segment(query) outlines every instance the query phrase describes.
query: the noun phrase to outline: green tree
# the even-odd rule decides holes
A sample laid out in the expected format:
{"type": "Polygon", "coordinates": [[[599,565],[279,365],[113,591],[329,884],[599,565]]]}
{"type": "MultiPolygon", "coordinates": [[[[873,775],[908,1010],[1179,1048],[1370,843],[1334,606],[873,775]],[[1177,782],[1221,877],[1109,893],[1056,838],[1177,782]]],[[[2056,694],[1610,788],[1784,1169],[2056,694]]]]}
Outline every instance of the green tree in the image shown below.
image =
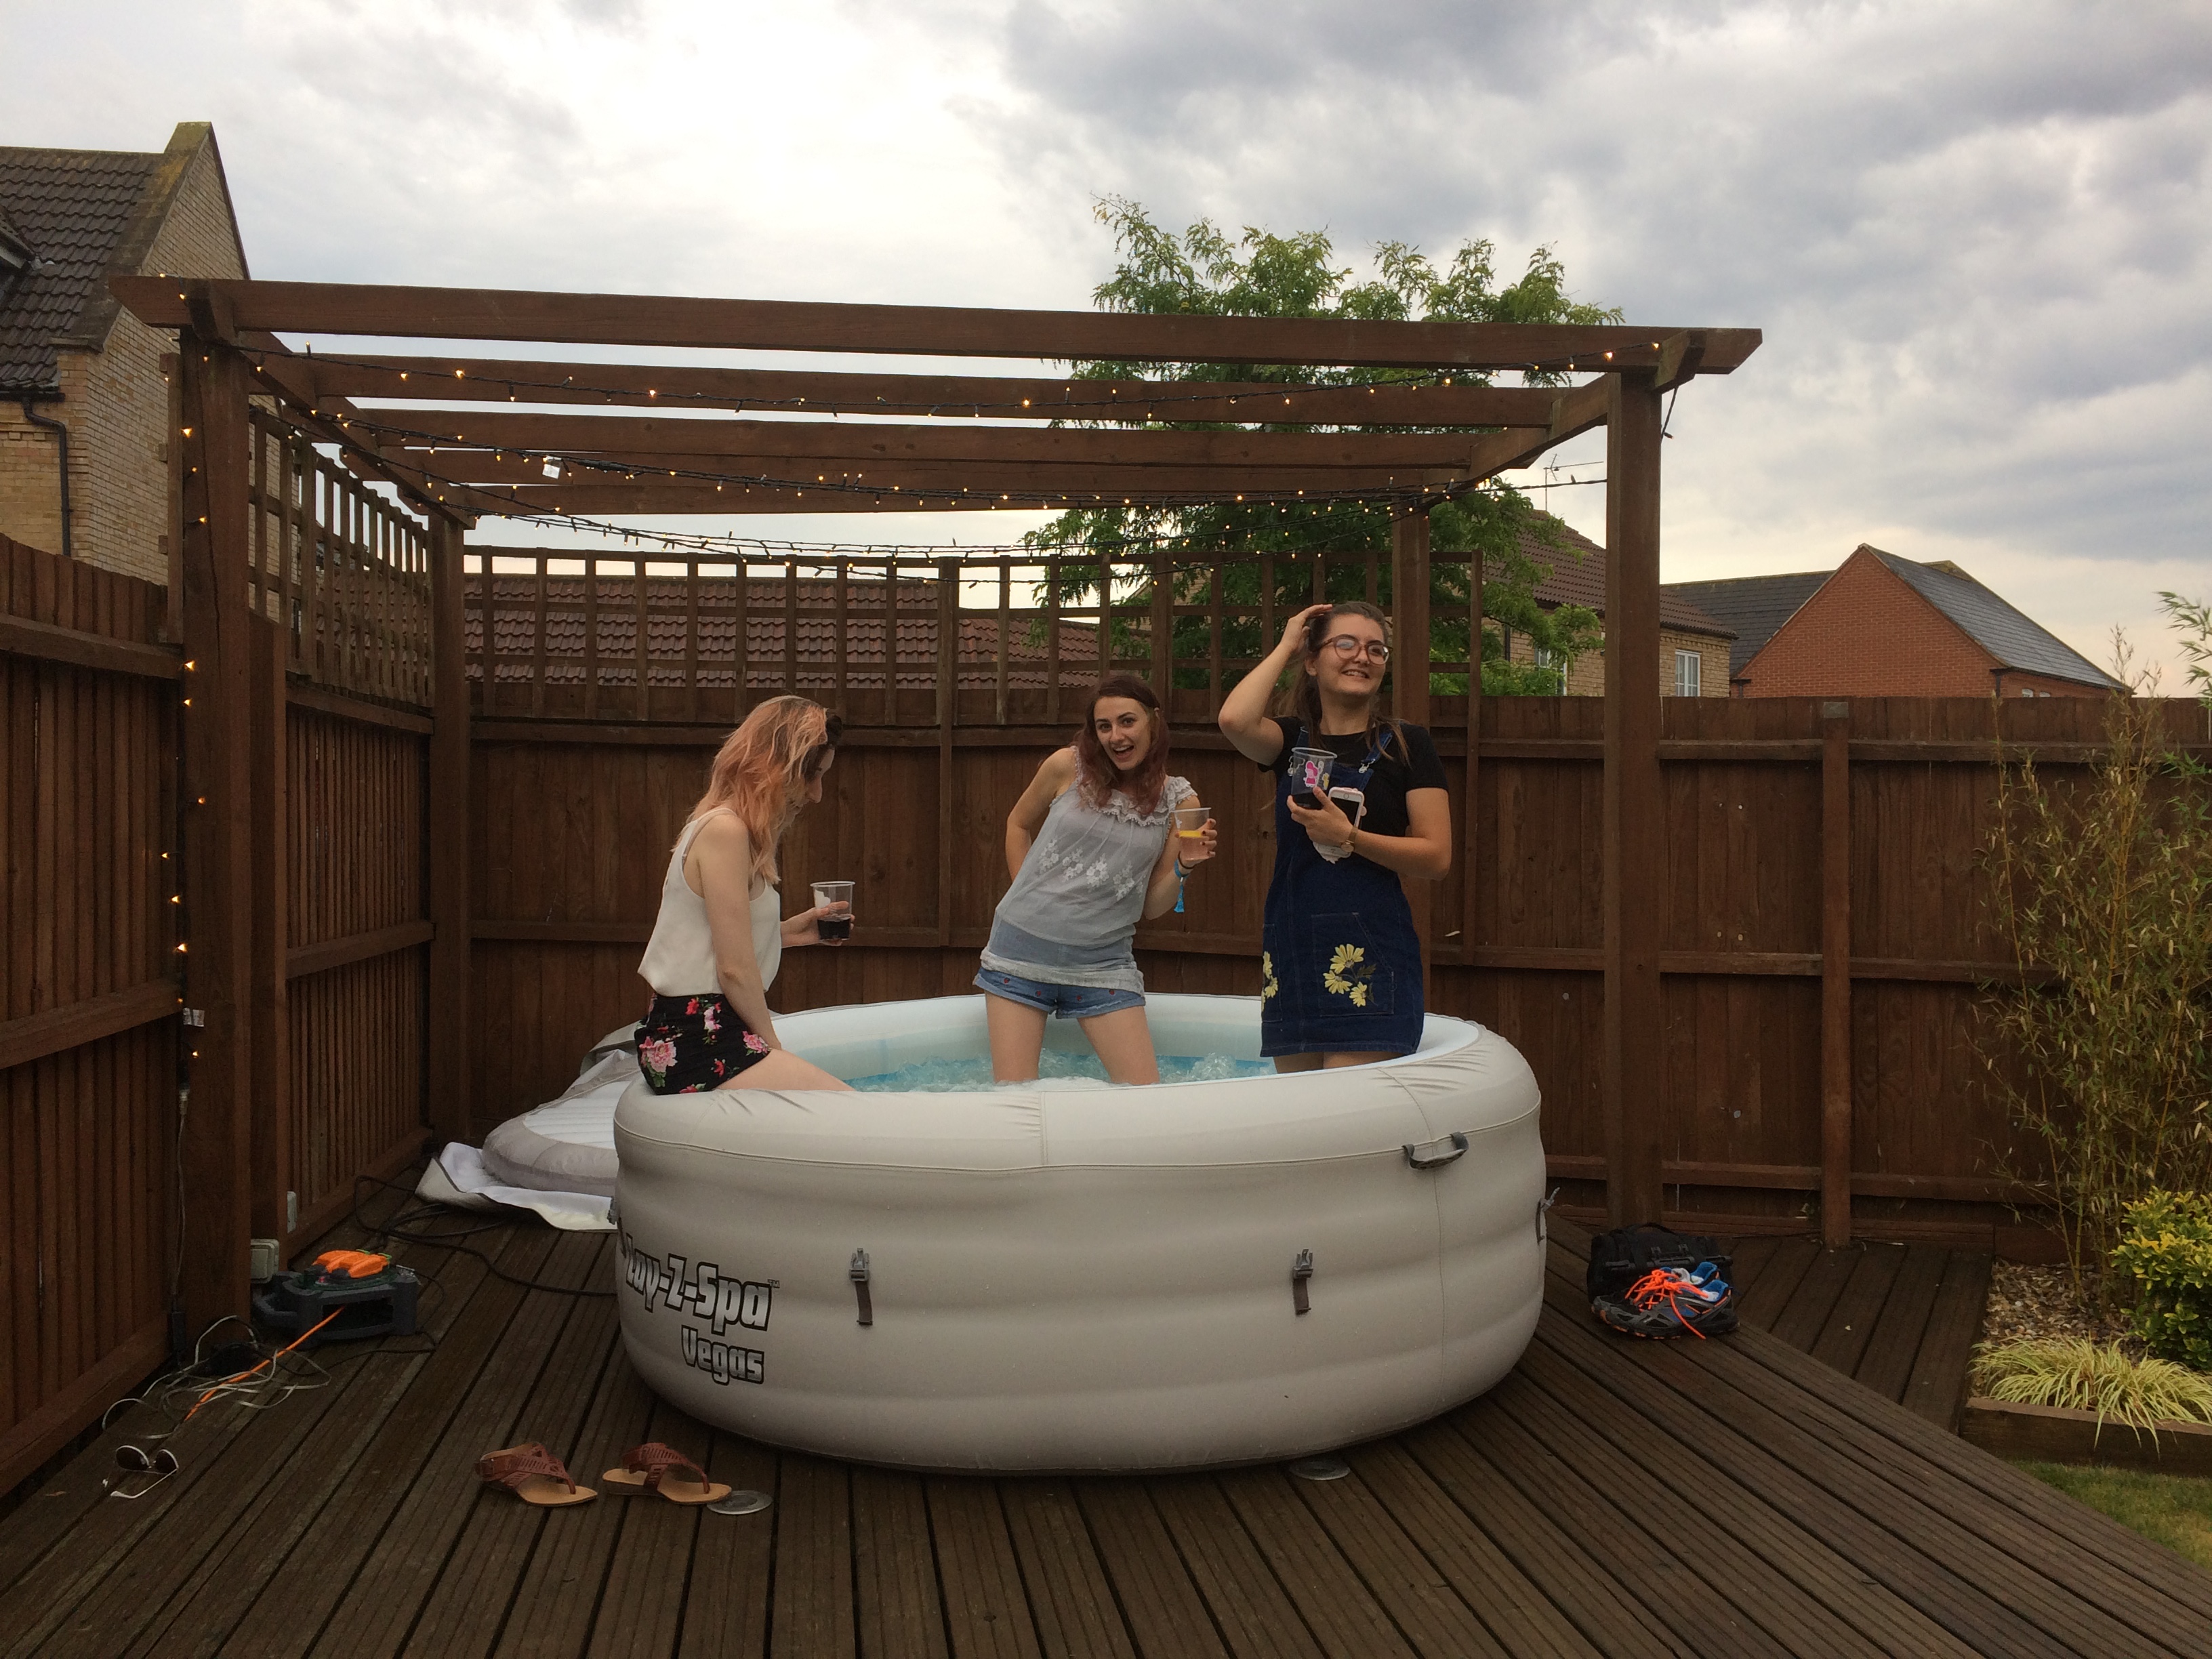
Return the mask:
{"type": "MultiPolygon", "coordinates": [[[[1252,227],[1234,240],[1205,219],[1178,235],[1158,225],[1140,204],[1109,197],[1097,203],[1096,216],[1114,232],[1119,258],[1112,276],[1093,291],[1099,307],[1127,313],[1571,324],[1618,323],[1622,313],[1571,299],[1563,264],[1547,246],[1535,249],[1518,280],[1498,287],[1492,243],[1464,242],[1442,271],[1411,244],[1387,241],[1375,249],[1371,277],[1356,282],[1324,231],[1281,236],[1252,227]]],[[[1568,550],[1555,521],[1516,490],[1494,484],[1433,507],[1431,545],[1438,553],[1480,553],[1484,567],[1482,672],[1486,694],[1551,694],[1560,690],[1568,665],[1601,642],[1601,620],[1584,606],[1540,607],[1534,591],[1551,567],[1526,549],[1568,550]],[[1500,627],[1523,635],[1547,657],[1547,667],[1507,661],[1500,627]]],[[[1075,546],[1100,551],[1171,538],[1176,560],[1207,568],[1224,556],[1242,557],[1222,567],[1225,601],[1256,605],[1261,574],[1249,556],[1276,552],[1365,553],[1390,548],[1389,513],[1382,504],[1339,501],[1316,504],[1215,503],[1185,507],[1103,506],[1067,511],[1027,539],[1032,546],[1075,546]]],[[[1423,380],[1421,371],[1328,370],[1275,365],[1088,362],[1073,368],[1084,379],[1155,377],[1296,386],[1423,380]]],[[[1431,572],[1433,606],[1465,605],[1468,565],[1440,564],[1431,572]]],[[[1224,624],[1224,655],[1256,657],[1273,646],[1253,620],[1224,624]]],[[[1467,661],[1466,623],[1438,617],[1431,643],[1435,660],[1467,661]]],[[[1064,567],[1060,598],[1066,603],[1097,598],[1103,565],[1064,567]]],[[[1310,597],[1310,571],[1278,566],[1276,605],[1288,611],[1310,597]]],[[[1177,657],[1205,654],[1206,618],[1178,618],[1177,657]]],[[[1349,562],[1329,572],[1330,598],[1358,597],[1362,574],[1349,562]]],[[[1437,674],[1432,691],[1464,692],[1464,677],[1437,674]]],[[[1159,422],[1160,429],[1224,429],[1193,422],[1159,422]]],[[[1455,379],[1484,383],[1486,375],[1455,374],[1455,379]]],[[[1531,375],[1537,383],[1558,383],[1564,376],[1531,375]]],[[[1117,602],[1142,596],[1116,590],[1117,602]]]]}

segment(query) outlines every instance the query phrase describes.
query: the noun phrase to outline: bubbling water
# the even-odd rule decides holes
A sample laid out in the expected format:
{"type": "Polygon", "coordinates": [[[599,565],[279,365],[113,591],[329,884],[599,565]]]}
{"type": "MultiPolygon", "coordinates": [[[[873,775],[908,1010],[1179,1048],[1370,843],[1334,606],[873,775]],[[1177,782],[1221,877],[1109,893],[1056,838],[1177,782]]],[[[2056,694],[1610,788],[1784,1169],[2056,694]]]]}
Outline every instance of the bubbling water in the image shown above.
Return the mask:
{"type": "MultiPolygon", "coordinates": [[[[910,1063],[890,1073],[848,1079],[854,1090],[866,1091],[944,1092],[1035,1086],[1028,1084],[994,1085],[988,1055],[963,1059],[934,1059],[910,1063]]],[[[1160,1055],[1158,1060],[1162,1084],[1226,1080],[1275,1074],[1271,1060],[1242,1060],[1221,1053],[1192,1056],[1160,1055]]],[[[1046,1085],[1108,1086],[1104,1068],[1094,1054],[1046,1050],[1040,1056],[1040,1081],[1046,1085]]]]}

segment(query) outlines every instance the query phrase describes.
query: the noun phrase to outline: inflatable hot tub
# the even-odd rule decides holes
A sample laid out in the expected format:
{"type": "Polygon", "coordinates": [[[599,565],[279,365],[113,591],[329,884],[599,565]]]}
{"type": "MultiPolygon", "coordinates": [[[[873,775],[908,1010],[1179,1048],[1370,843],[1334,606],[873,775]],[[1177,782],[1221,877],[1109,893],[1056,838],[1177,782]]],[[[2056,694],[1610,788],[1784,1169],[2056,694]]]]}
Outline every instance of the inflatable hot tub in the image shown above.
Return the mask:
{"type": "MultiPolygon", "coordinates": [[[[1534,1078],[1513,1047],[1479,1025],[1431,1015],[1416,1053],[1361,1068],[1122,1089],[1066,1082],[938,1093],[734,1091],[660,1097],[635,1084],[615,1111],[620,1318],[628,1353],[649,1386],[700,1419],[778,1445],[889,1466],[1016,1472],[1173,1468],[1273,1460],[1340,1446],[1419,1422],[1485,1391],[1514,1365],[1533,1333],[1541,1300],[1544,1170],[1534,1078]]],[[[840,1077],[878,1077],[920,1060],[987,1053],[981,997],[824,1010],[779,1018],[784,1042],[840,1077]]],[[[1258,1003],[1251,999],[1156,995],[1147,1009],[1160,1053],[1257,1058],[1258,1003]]],[[[1054,1048],[1080,1046],[1072,1025],[1051,1023],[1054,1048]]]]}

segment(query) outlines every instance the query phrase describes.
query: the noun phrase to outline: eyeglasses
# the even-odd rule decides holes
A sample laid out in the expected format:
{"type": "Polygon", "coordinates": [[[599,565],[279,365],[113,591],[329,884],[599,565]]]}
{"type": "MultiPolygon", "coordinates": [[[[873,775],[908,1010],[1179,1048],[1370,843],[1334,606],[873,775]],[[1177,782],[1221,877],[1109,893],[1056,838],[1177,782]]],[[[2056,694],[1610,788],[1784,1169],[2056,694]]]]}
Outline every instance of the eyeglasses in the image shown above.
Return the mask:
{"type": "Polygon", "coordinates": [[[116,1464],[125,1474],[150,1474],[155,1477],[133,1492],[122,1490],[122,1480],[108,1485],[108,1496],[131,1500],[141,1498],[179,1471],[179,1463],[173,1451],[165,1448],[150,1454],[134,1445],[124,1444],[116,1449],[116,1464]]]}
{"type": "Polygon", "coordinates": [[[1364,653],[1370,661],[1377,664],[1387,663],[1390,653],[1389,646],[1380,640],[1364,640],[1348,634],[1336,635],[1325,643],[1340,659],[1350,659],[1364,653]]]}

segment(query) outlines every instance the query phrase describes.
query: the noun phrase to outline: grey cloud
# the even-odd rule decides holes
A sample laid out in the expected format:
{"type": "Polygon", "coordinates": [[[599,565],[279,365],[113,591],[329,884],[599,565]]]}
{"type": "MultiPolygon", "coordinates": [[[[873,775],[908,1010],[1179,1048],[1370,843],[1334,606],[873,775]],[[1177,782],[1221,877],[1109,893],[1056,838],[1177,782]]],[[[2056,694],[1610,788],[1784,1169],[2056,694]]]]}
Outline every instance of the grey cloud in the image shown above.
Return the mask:
{"type": "Polygon", "coordinates": [[[1751,522],[1905,522],[1938,535],[1999,539],[2033,555],[2200,556],[2208,501],[2202,436],[2212,422],[2212,12],[2190,5],[1752,5],[1672,11],[1607,4],[1194,7],[1146,3],[1073,10],[1030,3],[1011,9],[997,42],[1022,103],[999,116],[1002,153],[1044,193],[1083,189],[1132,194],[1178,224],[1200,215],[1284,230],[1327,225],[1349,254],[1383,237],[1409,236],[1439,253],[1468,235],[1493,236],[1509,258],[1540,240],[1561,245],[1578,291],[1643,319],[1763,325],[1768,345],[1734,381],[1700,384],[1670,465],[1689,489],[1731,501],[1751,522]]]}

